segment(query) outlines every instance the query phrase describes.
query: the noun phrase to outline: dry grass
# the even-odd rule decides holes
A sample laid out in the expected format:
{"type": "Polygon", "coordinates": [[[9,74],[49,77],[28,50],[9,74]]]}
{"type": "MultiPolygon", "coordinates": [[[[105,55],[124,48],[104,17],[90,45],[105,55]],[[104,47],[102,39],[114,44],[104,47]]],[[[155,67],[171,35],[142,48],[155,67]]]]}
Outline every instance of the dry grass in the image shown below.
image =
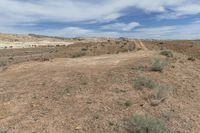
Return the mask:
{"type": "Polygon", "coordinates": [[[169,62],[165,61],[160,60],[162,59],[156,58],[154,60],[153,58],[151,70],[154,71],[162,72],[168,64],[168,63],[169,62]]]}
{"type": "Polygon", "coordinates": [[[158,119],[148,115],[136,115],[132,116],[129,120],[128,125],[128,129],[129,133],[171,133],[171,131],[165,126],[163,122],[158,119]]]}
{"type": "Polygon", "coordinates": [[[140,90],[145,88],[149,88],[152,89],[156,87],[156,82],[150,79],[144,77],[140,77],[134,80],[134,86],[135,88],[140,90]]]}
{"type": "Polygon", "coordinates": [[[160,52],[160,56],[161,55],[172,58],[174,57],[174,53],[172,51],[168,50],[164,50],[160,52]]]}
{"type": "Polygon", "coordinates": [[[0,129],[0,133],[6,133],[8,132],[1,130],[3,129],[0,129]]]}

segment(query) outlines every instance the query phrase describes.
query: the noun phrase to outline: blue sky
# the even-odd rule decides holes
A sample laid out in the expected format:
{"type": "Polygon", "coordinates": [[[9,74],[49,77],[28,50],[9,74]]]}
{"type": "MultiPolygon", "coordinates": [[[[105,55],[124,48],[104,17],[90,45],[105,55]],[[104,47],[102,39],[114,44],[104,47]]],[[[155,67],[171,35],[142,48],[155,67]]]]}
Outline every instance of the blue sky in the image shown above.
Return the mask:
{"type": "Polygon", "coordinates": [[[46,35],[70,37],[128,37],[137,38],[160,39],[200,39],[200,0],[0,0],[0,32],[5,33],[12,33],[25,34],[32,33],[46,35]]]}

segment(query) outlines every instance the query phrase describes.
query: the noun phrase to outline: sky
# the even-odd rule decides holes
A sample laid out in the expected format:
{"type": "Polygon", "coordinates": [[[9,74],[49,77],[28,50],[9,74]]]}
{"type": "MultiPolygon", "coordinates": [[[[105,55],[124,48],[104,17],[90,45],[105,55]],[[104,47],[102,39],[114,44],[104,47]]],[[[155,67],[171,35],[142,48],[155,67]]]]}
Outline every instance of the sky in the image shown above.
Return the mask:
{"type": "Polygon", "coordinates": [[[125,37],[147,39],[200,39],[200,0],[0,0],[0,33],[4,33],[27,34],[31,33],[51,36],[74,37],[125,37]]]}

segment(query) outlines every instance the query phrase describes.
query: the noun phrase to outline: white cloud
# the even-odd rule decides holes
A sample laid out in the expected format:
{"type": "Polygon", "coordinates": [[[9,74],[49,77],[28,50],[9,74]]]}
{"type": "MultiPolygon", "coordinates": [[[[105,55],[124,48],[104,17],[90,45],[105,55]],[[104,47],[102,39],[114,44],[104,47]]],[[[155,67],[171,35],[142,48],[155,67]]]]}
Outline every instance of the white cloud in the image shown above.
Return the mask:
{"type": "Polygon", "coordinates": [[[36,1],[28,0],[30,1],[18,0],[0,0],[0,11],[1,15],[0,22],[6,24],[6,23],[37,22],[45,21],[62,22],[82,21],[97,20],[105,20],[109,21],[118,18],[122,15],[121,11],[127,8],[132,7],[139,8],[146,12],[166,12],[167,7],[175,13],[183,15],[188,14],[194,14],[200,12],[200,3],[195,1],[197,3],[193,4],[194,0],[176,0],[178,1],[170,0],[104,0],[100,1],[84,0],[57,0],[59,1],[51,0],[42,0],[36,1]]]}
{"type": "MultiPolygon", "coordinates": [[[[107,37],[109,36],[114,37],[119,36],[119,33],[115,32],[104,32],[96,30],[88,29],[77,27],[64,27],[66,28],[58,29],[51,29],[36,31],[37,30],[32,30],[31,33],[39,34],[44,35],[56,36],[73,37],[103,37],[107,36],[107,37]]],[[[24,33],[26,32],[21,32],[24,33]]]]}
{"type": "Polygon", "coordinates": [[[133,36],[145,38],[165,38],[169,37],[173,38],[177,37],[178,38],[184,37],[188,38],[199,37],[199,33],[200,29],[199,23],[195,23],[186,25],[177,26],[167,26],[152,28],[145,28],[140,27],[136,29],[134,29],[140,25],[136,22],[128,23],[122,22],[120,23],[116,20],[122,16],[126,16],[125,12],[122,12],[126,9],[133,9],[137,8],[141,9],[144,13],[159,12],[160,14],[159,19],[178,18],[187,15],[192,15],[200,13],[200,1],[196,0],[100,0],[102,1],[94,0],[28,0],[0,0],[0,32],[19,33],[34,33],[51,35],[70,36],[126,36],[133,36]],[[103,25],[101,30],[87,29],[79,27],[67,27],[59,29],[45,29],[41,30],[35,29],[27,29],[18,27],[18,25],[25,26],[32,26],[42,22],[75,22],[80,23],[84,22],[86,23],[91,22],[89,23],[116,22],[109,25],[103,25]],[[100,31],[103,29],[109,31],[100,31]]]}
{"type": "Polygon", "coordinates": [[[141,25],[137,22],[132,22],[127,24],[123,23],[117,23],[105,25],[102,27],[102,29],[107,30],[122,31],[127,31],[125,32],[130,31],[134,29],[139,26],[141,25]]]}
{"type": "Polygon", "coordinates": [[[136,38],[151,39],[199,39],[200,37],[200,23],[191,23],[189,24],[179,25],[167,26],[163,26],[147,28],[141,28],[136,30],[135,32],[124,34],[124,36],[136,38]]]}
{"type": "Polygon", "coordinates": [[[32,33],[46,35],[56,36],[75,37],[122,37],[120,36],[133,38],[150,39],[199,39],[200,37],[200,23],[198,22],[193,22],[193,23],[182,25],[164,26],[145,28],[140,28],[133,30],[135,31],[126,32],[112,31],[114,32],[96,30],[88,29],[77,27],[67,27],[60,29],[53,29],[39,30],[33,29],[35,30],[22,30],[24,29],[10,27],[6,28],[0,28],[0,32],[1,31],[9,33],[18,33],[23,34],[32,33]]]}

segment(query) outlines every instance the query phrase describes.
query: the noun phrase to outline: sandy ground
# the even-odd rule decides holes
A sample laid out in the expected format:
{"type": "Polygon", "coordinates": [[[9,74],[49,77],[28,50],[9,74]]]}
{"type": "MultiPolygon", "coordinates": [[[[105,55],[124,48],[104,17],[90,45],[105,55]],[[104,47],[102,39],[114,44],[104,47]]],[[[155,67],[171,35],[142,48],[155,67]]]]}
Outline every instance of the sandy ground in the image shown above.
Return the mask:
{"type": "Polygon", "coordinates": [[[135,52],[112,55],[104,55],[96,57],[85,57],[74,59],[55,59],[49,62],[29,62],[11,66],[7,70],[0,73],[1,88],[0,115],[0,123],[1,127],[11,133],[16,133],[23,132],[30,133],[34,132],[41,133],[52,133],[56,132],[63,133],[86,133],[125,132],[123,126],[125,119],[136,113],[148,113],[165,120],[168,126],[178,132],[185,133],[191,132],[198,133],[200,128],[200,106],[199,101],[200,94],[199,90],[200,70],[200,62],[187,62],[187,57],[178,56],[180,59],[173,62],[173,68],[169,67],[164,73],[141,72],[131,69],[132,67],[148,63],[152,58],[160,56],[154,51],[139,51],[135,52]],[[168,97],[167,101],[156,107],[151,107],[149,103],[144,99],[145,95],[133,88],[132,80],[139,75],[143,75],[172,85],[174,89],[173,93],[168,97]],[[123,104],[130,99],[133,103],[132,107],[127,107],[123,104]]]}
{"type": "MultiPolygon", "coordinates": [[[[157,45],[148,45],[146,41],[135,40],[135,42],[124,42],[86,43],[53,48],[7,50],[0,51],[0,59],[8,60],[11,64],[1,67],[0,73],[0,130],[4,130],[10,133],[110,133],[129,133],[125,128],[125,124],[130,117],[134,114],[148,114],[160,119],[165,122],[166,126],[177,133],[199,133],[200,127],[200,63],[198,49],[197,45],[186,47],[180,52],[174,52],[175,58],[170,58],[160,55],[160,47],[157,45]],[[161,103],[157,106],[151,106],[149,99],[149,92],[148,87],[142,91],[135,89],[133,80],[141,76],[169,85],[171,89],[166,100],[161,103]],[[169,65],[165,68],[163,72],[154,72],[149,70],[151,61],[156,58],[169,61],[169,65]],[[32,56],[40,54],[46,55],[44,60],[35,61],[31,60],[32,56]],[[194,56],[194,60],[187,60],[192,55],[190,50],[193,50],[194,56]],[[141,70],[137,68],[142,66],[147,69],[141,70]],[[20,60],[20,58],[27,59],[27,55],[29,60],[20,60]],[[128,106],[126,105],[127,101],[132,104],[128,106]],[[84,55],[79,56],[82,51],[84,55]],[[70,55],[78,54],[78,56],[72,56],[70,55]],[[53,56],[47,60],[46,57],[53,56]],[[20,62],[14,62],[15,60],[20,62]]],[[[174,51],[183,45],[173,47],[169,45],[174,51]]]]}

